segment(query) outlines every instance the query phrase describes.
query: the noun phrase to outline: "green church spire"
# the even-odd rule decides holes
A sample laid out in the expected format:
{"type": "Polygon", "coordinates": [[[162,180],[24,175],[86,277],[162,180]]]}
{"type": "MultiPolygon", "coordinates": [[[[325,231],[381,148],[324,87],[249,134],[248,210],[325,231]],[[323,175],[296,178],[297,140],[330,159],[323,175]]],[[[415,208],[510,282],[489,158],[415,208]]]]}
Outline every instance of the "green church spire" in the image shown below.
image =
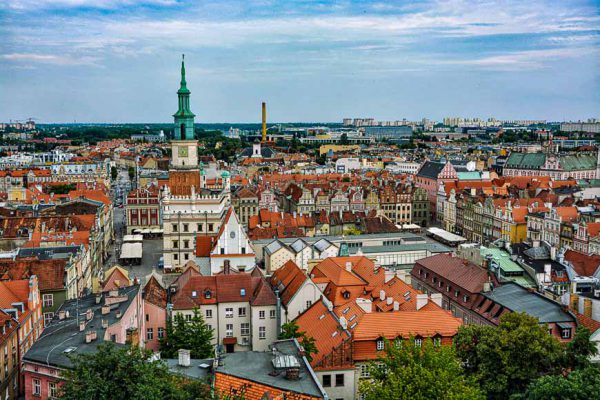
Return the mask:
{"type": "Polygon", "coordinates": [[[182,55],[180,88],[177,92],[178,96],[178,111],[173,115],[175,124],[174,135],[175,140],[194,140],[194,119],[195,115],[190,111],[190,95],[191,93],[187,87],[187,84],[185,76],[185,72],[184,55],[182,55]]]}

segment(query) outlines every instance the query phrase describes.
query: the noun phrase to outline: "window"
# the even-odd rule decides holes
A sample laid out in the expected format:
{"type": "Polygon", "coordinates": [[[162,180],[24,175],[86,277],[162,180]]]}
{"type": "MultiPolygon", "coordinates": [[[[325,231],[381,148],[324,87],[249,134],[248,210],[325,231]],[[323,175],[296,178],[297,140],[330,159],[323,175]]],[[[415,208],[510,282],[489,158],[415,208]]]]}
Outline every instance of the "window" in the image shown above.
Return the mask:
{"type": "Polygon", "coordinates": [[[53,294],[44,294],[43,297],[43,306],[46,307],[53,307],[53,294]]]}
{"type": "Polygon", "coordinates": [[[49,382],[48,385],[48,395],[50,399],[56,399],[58,395],[57,385],[56,382],[49,382]]]}
{"type": "Polygon", "coordinates": [[[561,335],[563,339],[567,339],[571,338],[571,328],[563,328],[561,332],[561,335]]]}
{"type": "Polygon", "coordinates": [[[147,328],[147,334],[146,336],[147,340],[153,340],[153,328],[147,328]]]}
{"type": "Polygon", "coordinates": [[[225,254],[225,248],[220,248],[220,254],[223,255],[225,254]]]}
{"type": "Polygon", "coordinates": [[[184,248],[187,248],[185,249],[189,248],[189,240],[184,240],[184,248]]]}
{"type": "Polygon", "coordinates": [[[463,298],[463,302],[465,302],[465,303],[469,301],[469,297],[468,295],[464,295],[463,298]]]}
{"type": "Polygon", "coordinates": [[[441,345],[441,337],[435,337],[433,340],[433,345],[437,347],[441,345]]]}
{"type": "Polygon", "coordinates": [[[44,325],[48,325],[50,323],[54,316],[54,313],[52,312],[47,312],[49,313],[44,313],[44,325]]]}
{"type": "Polygon", "coordinates": [[[161,339],[159,338],[164,338],[164,334],[165,332],[164,328],[160,327],[158,329],[158,338],[161,339]]]}
{"type": "Polygon", "coordinates": [[[189,314],[185,315],[186,322],[187,320],[188,322],[192,320],[192,315],[190,314],[189,314]]]}
{"type": "Polygon", "coordinates": [[[206,310],[205,311],[205,318],[212,318],[212,309],[208,309],[206,310]]]}
{"type": "Polygon", "coordinates": [[[420,338],[416,338],[415,341],[415,346],[420,347],[422,346],[422,339],[420,338]]]}
{"type": "Polygon", "coordinates": [[[199,224],[201,223],[197,224],[197,230],[198,232],[202,232],[203,230],[203,224],[199,224]]]}
{"type": "Polygon", "coordinates": [[[41,383],[39,379],[33,379],[32,392],[33,395],[36,396],[41,396],[41,383]]]}
{"type": "Polygon", "coordinates": [[[369,365],[367,364],[361,364],[360,367],[360,377],[363,378],[368,378],[370,375],[369,369],[369,365]]]}
{"type": "Polygon", "coordinates": [[[188,232],[189,230],[189,225],[187,224],[183,224],[183,230],[184,232],[188,232]]]}
{"type": "Polygon", "coordinates": [[[178,254],[174,253],[176,254],[173,254],[173,260],[176,261],[178,260],[178,254]]]}
{"type": "Polygon", "coordinates": [[[323,387],[331,387],[331,375],[327,374],[328,375],[323,375],[323,387]]]}
{"type": "Polygon", "coordinates": [[[233,318],[233,308],[226,308],[225,311],[225,317],[228,318],[233,318]]]}
{"type": "Polygon", "coordinates": [[[242,307],[238,308],[238,316],[241,317],[245,317],[246,315],[246,309],[245,307],[242,307]]]}
{"type": "Polygon", "coordinates": [[[452,289],[450,285],[447,285],[446,290],[448,292],[450,292],[452,289]]]}
{"type": "Polygon", "coordinates": [[[195,290],[191,292],[191,296],[192,298],[196,298],[197,296],[197,290],[196,292],[195,290]]]}
{"type": "Polygon", "coordinates": [[[259,339],[262,340],[266,339],[266,327],[259,327],[259,339]]]}
{"type": "Polygon", "coordinates": [[[189,260],[189,254],[188,253],[184,253],[184,258],[185,260],[189,260]]]}
{"type": "Polygon", "coordinates": [[[455,290],[454,295],[456,296],[454,297],[459,297],[460,293],[460,291],[459,290],[455,290]]]}
{"type": "Polygon", "coordinates": [[[209,225],[208,223],[208,231],[213,231],[214,224],[210,223],[209,225]]]}
{"type": "Polygon", "coordinates": [[[172,231],[174,232],[178,232],[178,225],[176,224],[172,224],[172,231]]]}
{"type": "Polygon", "coordinates": [[[175,239],[172,243],[172,247],[176,249],[179,247],[179,242],[176,240],[175,239]]]}
{"type": "Polygon", "coordinates": [[[233,337],[233,324],[226,324],[226,337],[233,337]]]}
{"type": "Polygon", "coordinates": [[[263,310],[259,311],[259,319],[265,319],[265,312],[266,311],[263,310]]]}
{"type": "Polygon", "coordinates": [[[270,319],[275,319],[276,317],[276,310],[270,310],[270,319]]]}
{"type": "Polygon", "coordinates": [[[246,248],[245,247],[241,247],[241,254],[246,254],[246,248]]]}
{"type": "Polygon", "coordinates": [[[378,351],[384,350],[384,341],[382,339],[378,339],[376,343],[376,347],[378,351]]]}
{"type": "Polygon", "coordinates": [[[248,336],[249,334],[250,328],[250,324],[248,323],[242,323],[241,326],[241,335],[244,336],[248,336]]]}
{"type": "Polygon", "coordinates": [[[311,307],[312,303],[312,302],[311,300],[307,300],[306,303],[306,307],[307,309],[311,307]]]}

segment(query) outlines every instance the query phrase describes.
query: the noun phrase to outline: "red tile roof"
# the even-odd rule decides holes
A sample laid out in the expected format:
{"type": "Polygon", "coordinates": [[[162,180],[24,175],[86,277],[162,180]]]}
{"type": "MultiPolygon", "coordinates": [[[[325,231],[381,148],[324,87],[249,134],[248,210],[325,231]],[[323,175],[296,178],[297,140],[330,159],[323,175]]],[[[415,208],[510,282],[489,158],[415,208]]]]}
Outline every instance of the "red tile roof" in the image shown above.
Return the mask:
{"type": "Polygon", "coordinates": [[[420,280],[419,274],[420,266],[440,276],[471,293],[478,293],[482,291],[484,283],[489,281],[489,275],[487,270],[461,258],[453,256],[449,254],[439,254],[418,260],[411,272],[411,275],[420,280]]]}
{"type": "Polygon", "coordinates": [[[294,261],[290,260],[280,268],[276,270],[270,278],[270,282],[273,288],[279,290],[281,301],[284,306],[287,306],[289,302],[308,278],[304,272],[298,267],[294,261]]]}
{"type": "Polygon", "coordinates": [[[350,340],[350,334],[342,328],[338,320],[335,316],[327,307],[321,298],[295,319],[300,332],[305,332],[310,337],[314,338],[318,353],[313,355],[312,365],[318,365],[322,360],[345,341],[350,340]]]}
{"type": "Polygon", "coordinates": [[[594,254],[589,256],[579,252],[572,250],[567,250],[564,255],[564,259],[571,263],[576,273],[580,276],[593,276],[597,270],[600,265],[600,255],[594,254]]]}
{"type": "Polygon", "coordinates": [[[462,323],[461,319],[452,316],[450,312],[442,309],[435,310],[403,311],[383,313],[370,313],[364,314],[358,326],[353,333],[354,340],[373,340],[383,337],[390,339],[394,339],[398,337],[407,338],[411,336],[432,337],[436,335],[445,336],[454,336],[457,332],[462,323]]]}

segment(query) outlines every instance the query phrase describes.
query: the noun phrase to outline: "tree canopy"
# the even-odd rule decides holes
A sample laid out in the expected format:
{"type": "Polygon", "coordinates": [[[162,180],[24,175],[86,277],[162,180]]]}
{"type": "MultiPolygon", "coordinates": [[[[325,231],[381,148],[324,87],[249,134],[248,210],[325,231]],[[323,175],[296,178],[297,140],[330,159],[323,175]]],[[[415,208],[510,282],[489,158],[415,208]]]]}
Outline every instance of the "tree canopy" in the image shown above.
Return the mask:
{"type": "Polygon", "coordinates": [[[150,358],[151,352],[142,350],[136,347],[123,346],[117,347],[111,342],[106,342],[98,346],[97,351],[89,354],[81,354],[72,358],[73,368],[64,371],[65,384],[61,389],[61,399],[68,400],[86,399],[91,400],[107,400],[117,398],[136,400],[157,400],[170,399],[174,400],[195,399],[211,399],[210,387],[199,382],[191,383],[179,376],[171,374],[164,363],[150,358]]]}
{"type": "Polygon", "coordinates": [[[213,339],[213,331],[208,326],[197,308],[193,312],[191,320],[186,320],[183,314],[177,313],[171,318],[167,319],[166,330],[166,335],[160,339],[160,349],[162,357],[171,358],[177,357],[178,349],[185,349],[190,350],[190,357],[196,359],[209,358],[214,356],[214,349],[211,343],[213,339]]]}
{"type": "Polygon", "coordinates": [[[590,365],[584,368],[574,371],[567,376],[559,375],[551,375],[542,377],[531,384],[524,398],[530,400],[587,400],[597,398],[600,393],[600,367],[596,365],[590,365]]]}
{"type": "Polygon", "coordinates": [[[483,393],[473,381],[466,377],[452,346],[435,346],[431,340],[425,340],[421,346],[417,346],[412,338],[408,340],[401,340],[394,342],[386,342],[385,353],[377,362],[373,362],[368,368],[370,379],[361,381],[360,391],[366,400],[422,400],[437,399],[460,400],[484,399],[483,393]]]}
{"type": "Polygon", "coordinates": [[[467,374],[477,380],[490,399],[505,399],[514,394],[524,393],[530,383],[541,376],[559,372],[564,348],[556,338],[548,333],[546,326],[539,324],[537,319],[524,313],[511,312],[502,316],[498,327],[470,325],[461,327],[455,339],[455,344],[458,357],[464,363],[467,374]]]}

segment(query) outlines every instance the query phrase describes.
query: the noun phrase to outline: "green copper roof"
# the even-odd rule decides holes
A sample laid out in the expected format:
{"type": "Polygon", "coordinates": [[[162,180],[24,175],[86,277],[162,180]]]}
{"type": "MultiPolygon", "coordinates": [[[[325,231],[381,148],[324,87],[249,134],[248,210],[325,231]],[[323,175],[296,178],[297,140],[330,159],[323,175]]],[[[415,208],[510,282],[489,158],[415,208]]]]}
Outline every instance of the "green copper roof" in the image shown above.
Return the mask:
{"type": "Polygon", "coordinates": [[[181,71],[181,75],[180,88],[177,93],[184,94],[189,94],[190,92],[186,85],[187,85],[185,75],[184,55],[182,55],[181,71]]]}
{"type": "Polygon", "coordinates": [[[560,157],[560,163],[564,171],[588,170],[596,168],[596,158],[594,155],[582,154],[575,155],[569,155],[560,157]]]}
{"type": "Polygon", "coordinates": [[[544,164],[547,156],[543,153],[524,153],[512,152],[506,162],[505,168],[540,169],[544,164]]]}
{"type": "Polygon", "coordinates": [[[476,171],[469,171],[465,172],[457,172],[457,176],[459,180],[481,180],[481,176],[480,172],[476,171]]]}

